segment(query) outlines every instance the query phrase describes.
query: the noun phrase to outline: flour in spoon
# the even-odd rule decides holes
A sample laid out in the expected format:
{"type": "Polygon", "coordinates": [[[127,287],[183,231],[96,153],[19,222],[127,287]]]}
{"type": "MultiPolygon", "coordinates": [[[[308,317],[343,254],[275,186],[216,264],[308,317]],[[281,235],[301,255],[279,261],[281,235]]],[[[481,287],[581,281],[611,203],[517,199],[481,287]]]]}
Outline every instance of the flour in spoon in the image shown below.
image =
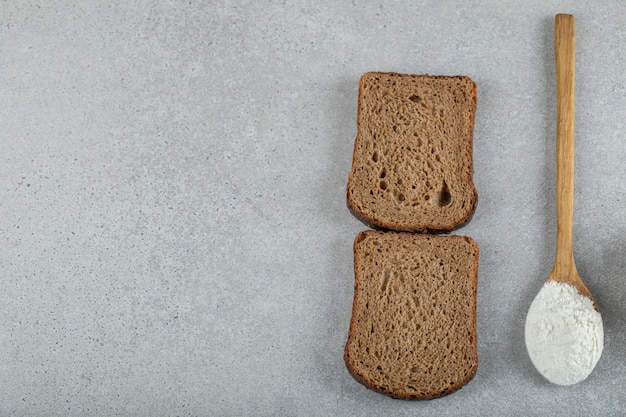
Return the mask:
{"type": "Polygon", "coordinates": [[[530,359],[539,372],[552,383],[560,385],[571,385],[586,379],[595,367],[602,353],[603,347],[603,325],[600,313],[594,309],[592,301],[579,293],[575,286],[555,281],[548,281],[543,286],[533,301],[528,312],[525,325],[525,342],[530,359]]]}

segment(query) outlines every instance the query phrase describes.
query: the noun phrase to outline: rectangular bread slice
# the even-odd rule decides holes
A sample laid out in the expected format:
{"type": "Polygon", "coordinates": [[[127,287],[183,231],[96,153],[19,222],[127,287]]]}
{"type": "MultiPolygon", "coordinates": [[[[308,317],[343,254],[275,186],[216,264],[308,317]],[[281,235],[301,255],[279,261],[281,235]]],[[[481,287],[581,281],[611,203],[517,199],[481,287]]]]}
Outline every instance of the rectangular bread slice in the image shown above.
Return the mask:
{"type": "Polygon", "coordinates": [[[358,234],[354,242],[354,263],[355,275],[354,298],[348,338],[344,353],[344,359],[348,369],[355,379],[374,390],[395,398],[410,399],[429,399],[450,394],[468,383],[474,377],[477,368],[476,299],[479,252],[477,244],[469,237],[374,231],[366,231],[358,234]]]}
{"type": "Polygon", "coordinates": [[[473,182],[472,142],[476,103],[476,85],[470,78],[463,76],[435,76],[372,72],[361,76],[358,99],[357,130],[351,171],[348,178],[347,197],[348,206],[352,213],[366,224],[375,228],[402,231],[448,233],[469,221],[475,210],[477,195],[473,182]]]}

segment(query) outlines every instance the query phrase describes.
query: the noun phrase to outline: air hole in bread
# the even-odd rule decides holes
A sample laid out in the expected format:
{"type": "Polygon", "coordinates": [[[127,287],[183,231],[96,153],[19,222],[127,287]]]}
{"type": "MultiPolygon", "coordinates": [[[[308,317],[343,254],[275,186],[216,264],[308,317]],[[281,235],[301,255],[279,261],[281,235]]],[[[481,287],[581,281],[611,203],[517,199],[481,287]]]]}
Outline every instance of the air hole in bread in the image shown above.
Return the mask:
{"type": "Polygon", "coordinates": [[[400,193],[398,193],[396,197],[398,201],[401,201],[399,202],[405,201],[406,198],[404,194],[400,193]]]}
{"type": "Polygon", "coordinates": [[[387,185],[386,181],[380,181],[380,182],[379,186],[381,190],[385,190],[387,189],[387,185]]]}
{"type": "Polygon", "coordinates": [[[439,204],[441,207],[448,206],[451,202],[452,198],[451,197],[450,191],[447,184],[445,180],[443,182],[442,188],[439,195],[439,204]]]}
{"type": "Polygon", "coordinates": [[[383,275],[383,281],[381,287],[381,292],[386,292],[389,280],[390,275],[390,271],[387,269],[385,269],[383,275]]]}
{"type": "Polygon", "coordinates": [[[387,169],[383,168],[380,173],[379,177],[382,179],[384,179],[386,176],[386,170],[387,169]]]}
{"type": "Polygon", "coordinates": [[[375,152],[372,155],[372,161],[374,162],[378,162],[378,157],[379,159],[377,151],[373,151],[375,152]]]}
{"type": "Polygon", "coordinates": [[[415,95],[411,95],[409,98],[409,100],[413,101],[413,102],[417,103],[421,102],[421,98],[419,96],[415,95]]]}

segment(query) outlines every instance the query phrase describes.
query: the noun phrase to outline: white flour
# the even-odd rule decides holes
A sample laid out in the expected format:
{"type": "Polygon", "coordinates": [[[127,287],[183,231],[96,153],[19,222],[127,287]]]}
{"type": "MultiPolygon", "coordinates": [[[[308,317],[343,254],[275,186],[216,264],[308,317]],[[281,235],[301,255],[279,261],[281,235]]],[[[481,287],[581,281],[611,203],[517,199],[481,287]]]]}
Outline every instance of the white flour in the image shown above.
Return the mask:
{"type": "Polygon", "coordinates": [[[603,325],[600,313],[595,310],[592,301],[579,293],[574,286],[554,281],[550,281],[545,283],[533,301],[528,312],[525,325],[525,342],[530,359],[539,372],[552,383],[560,385],[571,385],[586,379],[597,364],[603,349],[603,325]]]}

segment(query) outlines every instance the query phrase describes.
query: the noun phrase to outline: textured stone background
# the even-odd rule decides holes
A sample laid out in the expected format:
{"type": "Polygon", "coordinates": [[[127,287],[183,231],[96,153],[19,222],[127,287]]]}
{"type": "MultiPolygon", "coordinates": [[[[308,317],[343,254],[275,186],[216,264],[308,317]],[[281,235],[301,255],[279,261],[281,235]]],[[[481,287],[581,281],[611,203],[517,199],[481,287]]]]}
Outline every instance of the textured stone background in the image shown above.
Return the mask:
{"type": "Polygon", "coordinates": [[[626,209],[626,6],[623,2],[525,1],[189,1],[38,2],[4,1],[0,9],[0,416],[204,416],[379,416],[626,415],[626,209]],[[356,101],[359,75],[372,70],[471,76],[479,88],[474,147],[475,182],[480,196],[474,220],[457,233],[471,235],[481,247],[478,299],[479,369],[474,379],[456,394],[428,402],[397,401],[365,389],[351,378],[341,360],[353,301],[352,240],[364,227],[345,208],[345,188],[356,130],[356,101]],[[560,11],[576,15],[578,31],[576,181],[574,243],[578,268],[602,309],[606,335],[605,352],[592,376],[568,389],[547,384],[532,367],[523,344],[523,325],[527,308],[551,269],[554,252],[555,102],[553,16],[560,11]]]}

